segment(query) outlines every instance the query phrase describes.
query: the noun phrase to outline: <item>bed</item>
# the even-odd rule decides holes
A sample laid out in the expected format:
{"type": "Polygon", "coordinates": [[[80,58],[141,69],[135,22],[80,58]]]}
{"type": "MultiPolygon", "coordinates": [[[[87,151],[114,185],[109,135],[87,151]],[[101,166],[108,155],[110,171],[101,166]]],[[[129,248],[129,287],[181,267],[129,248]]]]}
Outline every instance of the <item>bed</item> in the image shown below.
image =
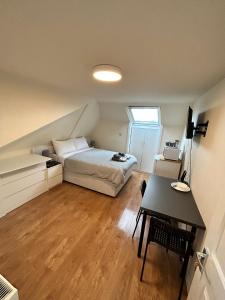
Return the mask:
{"type": "Polygon", "coordinates": [[[119,192],[126,183],[132,174],[132,172],[136,165],[137,161],[135,157],[129,154],[127,161],[123,162],[113,161],[112,157],[116,152],[102,149],[91,148],[86,144],[82,146],[83,148],[79,148],[77,143],[75,148],[68,150],[73,150],[66,153],[59,153],[57,146],[53,140],[54,147],[57,153],[56,159],[63,164],[64,176],[64,180],[83,187],[108,195],[114,197],[116,197],[119,192]]]}

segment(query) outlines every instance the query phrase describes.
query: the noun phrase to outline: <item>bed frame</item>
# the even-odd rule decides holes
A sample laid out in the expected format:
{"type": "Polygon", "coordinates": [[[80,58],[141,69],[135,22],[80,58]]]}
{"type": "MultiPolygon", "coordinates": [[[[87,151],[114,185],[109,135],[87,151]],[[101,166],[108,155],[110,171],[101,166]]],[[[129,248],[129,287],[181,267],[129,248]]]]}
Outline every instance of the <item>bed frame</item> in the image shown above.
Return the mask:
{"type": "Polygon", "coordinates": [[[116,186],[110,182],[106,180],[97,178],[93,176],[85,175],[74,173],[64,168],[64,180],[69,182],[89,189],[108,195],[112,197],[116,197],[119,192],[126,183],[131,176],[135,166],[133,166],[126,172],[124,183],[118,186],[116,186]]]}
{"type": "MultiPolygon", "coordinates": [[[[132,175],[132,171],[135,169],[136,165],[133,165],[126,173],[124,183],[118,186],[116,186],[111,182],[107,180],[97,178],[93,176],[88,175],[84,175],[76,173],[70,171],[65,168],[63,168],[63,180],[67,181],[74,184],[99,192],[108,195],[112,197],[116,197],[117,195],[132,175]]],[[[42,145],[32,148],[32,153],[39,154],[41,155],[42,151],[46,149],[48,149],[52,152],[53,149],[52,146],[46,145],[42,145]]],[[[61,162],[56,154],[51,154],[50,157],[55,160],[61,162]]]]}

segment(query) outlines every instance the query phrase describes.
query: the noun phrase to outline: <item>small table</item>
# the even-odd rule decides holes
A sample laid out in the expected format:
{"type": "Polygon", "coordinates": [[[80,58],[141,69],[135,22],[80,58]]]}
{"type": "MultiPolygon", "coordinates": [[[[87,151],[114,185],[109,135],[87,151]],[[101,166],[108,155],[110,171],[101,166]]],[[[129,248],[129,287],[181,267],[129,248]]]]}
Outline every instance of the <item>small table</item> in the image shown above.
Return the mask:
{"type": "Polygon", "coordinates": [[[154,174],[159,176],[173,178],[177,180],[178,179],[180,175],[181,165],[181,160],[175,160],[165,159],[163,160],[158,158],[158,156],[156,156],[155,159],[155,167],[154,174]]]}
{"type": "Polygon", "coordinates": [[[46,163],[47,168],[48,182],[48,188],[50,189],[56,186],[57,185],[61,184],[63,180],[63,173],[62,164],[56,161],[52,160],[46,163]]]}
{"type": "Polygon", "coordinates": [[[155,216],[168,217],[172,219],[186,224],[192,226],[192,232],[195,233],[198,228],[205,230],[205,225],[197,206],[191,191],[186,193],[177,191],[172,188],[170,184],[175,181],[174,179],[162,177],[156,175],[152,175],[147,185],[145,193],[141,204],[141,208],[143,211],[143,217],[138,249],[138,257],[141,257],[141,253],[144,234],[147,214],[148,215],[154,214],[155,216]]]}

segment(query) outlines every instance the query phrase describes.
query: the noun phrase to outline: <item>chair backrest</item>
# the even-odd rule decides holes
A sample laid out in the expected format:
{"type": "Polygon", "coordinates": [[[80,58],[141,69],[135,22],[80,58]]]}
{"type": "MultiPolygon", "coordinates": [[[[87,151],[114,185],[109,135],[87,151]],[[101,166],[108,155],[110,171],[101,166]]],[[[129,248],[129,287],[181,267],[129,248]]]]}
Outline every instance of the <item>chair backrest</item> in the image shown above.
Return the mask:
{"type": "Polygon", "coordinates": [[[187,172],[185,169],[180,177],[180,181],[183,182],[184,182],[185,177],[186,177],[187,172]]]}
{"type": "Polygon", "coordinates": [[[145,180],[143,180],[141,186],[141,194],[143,198],[146,188],[147,184],[145,180]]]}
{"type": "Polygon", "coordinates": [[[149,238],[148,236],[149,242],[152,241],[157,243],[174,252],[184,256],[186,252],[188,243],[192,245],[195,237],[192,232],[175,227],[167,222],[164,221],[153,217],[151,217],[150,223],[149,238]]]}

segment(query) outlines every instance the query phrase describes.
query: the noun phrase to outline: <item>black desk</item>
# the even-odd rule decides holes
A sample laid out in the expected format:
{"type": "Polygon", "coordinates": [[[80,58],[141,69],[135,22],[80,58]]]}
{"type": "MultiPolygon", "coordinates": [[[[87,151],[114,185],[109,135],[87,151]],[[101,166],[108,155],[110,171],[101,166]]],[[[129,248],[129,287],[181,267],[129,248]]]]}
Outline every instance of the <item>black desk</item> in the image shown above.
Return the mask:
{"type": "Polygon", "coordinates": [[[192,232],[195,233],[197,228],[205,229],[205,225],[203,221],[194,199],[191,191],[186,193],[177,191],[172,188],[170,184],[175,181],[174,179],[162,177],[160,176],[152,175],[147,185],[146,189],[141,205],[142,210],[144,211],[138,249],[138,257],[140,257],[141,253],[146,221],[146,216],[152,214],[157,215],[163,217],[168,217],[175,220],[192,226],[192,232]]]}

